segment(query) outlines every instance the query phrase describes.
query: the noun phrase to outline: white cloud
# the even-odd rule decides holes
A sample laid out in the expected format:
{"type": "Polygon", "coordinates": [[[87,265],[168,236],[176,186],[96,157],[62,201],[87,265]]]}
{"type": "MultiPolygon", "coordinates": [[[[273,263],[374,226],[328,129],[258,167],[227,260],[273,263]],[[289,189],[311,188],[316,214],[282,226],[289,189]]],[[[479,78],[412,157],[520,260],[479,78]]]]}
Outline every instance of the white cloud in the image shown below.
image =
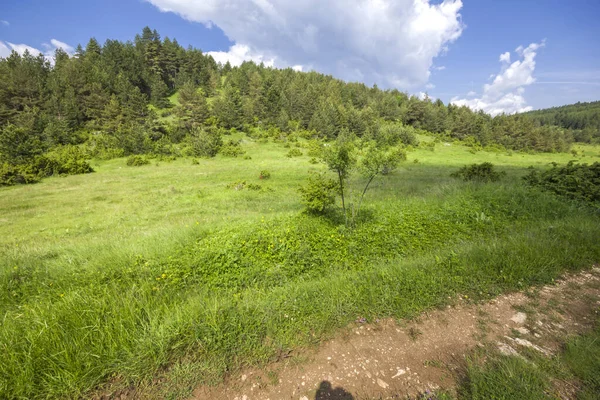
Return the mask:
{"type": "Polygon", "coordinates": [[[9,56],[11,52],[11,50],[4,42],[0,41],[0,58],[4,58],[9,56]]]}
{"type": "Polygon", "coordinates": [[[51,45],[54,47],[49,50],[53,52],[54,53],[55,50],[59,48],[61,49],[70,55],[73,55],[75,52],[75,48],[67,44],[56,39],[51,39],[51,45]]]}
{"type": "Polygon", "coordinates": [[[467,94],[468,97],[471,97],[476,96],[476,92],[473,91],[469,91],[467,94]]]}
{"type": "Polygon", "coordinates": [[[0,24],[6,26],[10,26],[10,23],[8,21],[4,20],[0,20],[0,24]]]}
{"type": "Polygon", "coordinates": [[[456,97],[451,100],[451,103],[460,106],[467,106],[475,110],[482,110],[493,115],[497,115],[503,113],[509,114],[528,111],[533,108],[528,106],[523,95],[525,91],[524,87],[533,84],[535,81],[533,74],[536,65],[535,58],[539,49],[545,45],[544,40],[540,43],[532,43],[526,48],[519,46],[516,51],[522,59],[509,64],[510,57],[510,53],[505,53],[500,56],[500,60],[503,64],[500,74],[489,76],[493,79],[492,83],[483,85],[483,94],[481,98],[467,99],[460,99],[456,97]]]}
{"type": "Polygon", "coordinates": [[[9,42],[5,42],[7,43],[11,50],[13,50],[19,54],[23,54],[27,51],[31,54],[35,56],[41,54],[41,51],[25,44],[14,44],[9,42]]]}
{"type": "Polygon", "coordinates": [[[439,67],[434,67],[435,70],[441,71],[446,69],[446,66],[437,66],[439,67]]]}
{"type": "Polygon", "coordinates": [[[10,42],[4,42],[0,41],[0,58],[8,57],[13,50],[22,56],[27,51],[34,56],[37,56],[43,54],[48,61],[52,63],[54,62],[54,53],[59,47],[70,55],[74,54],[75,49],[69,45],[56,39],[51,39],[49,44],[44,42],[42,46],[45,50],[43,52],[36,48],[25,44],[14,44],[10,42]]]}
{"type": "Polygon", "coordinates": [[[428,82],[434,59],[445,51],[451,43],[459,38],[464,28],[459,11],[462,7],[462,0],[334,0],[327,1],[313,0],[146,0],[164,12],[173,12],[188,20],[202,23],[208,26],[217,25],[236,44],[227,52],[214,52],[217,56],[227,60],[250,59],[272,60],[275,66],[284,67],[301,65],[348,80],[357,80],[386,87],[395,86],[403,89],[421,86],[428,82]]]}
{"type": "Polygon", "coordinates": [[[435,84],[429,83],[425,85],[425,88],[428,89],[433,89],[437,86],[433,85],[435,84]]]}
{"type": "Polygon", "coordinates": [[[265,60],[263,56],[252,52],[248,46],[239,44],[236,44],[231,46],[228,52],[217,51],[207,52],[207,54],[213,57],[216,62],[224,64],[228,62],[233,66],[239,66],[245,61],[253,61],[259,65],[262,61],[267,67],[274,66],[274,59],[265,60]]]}

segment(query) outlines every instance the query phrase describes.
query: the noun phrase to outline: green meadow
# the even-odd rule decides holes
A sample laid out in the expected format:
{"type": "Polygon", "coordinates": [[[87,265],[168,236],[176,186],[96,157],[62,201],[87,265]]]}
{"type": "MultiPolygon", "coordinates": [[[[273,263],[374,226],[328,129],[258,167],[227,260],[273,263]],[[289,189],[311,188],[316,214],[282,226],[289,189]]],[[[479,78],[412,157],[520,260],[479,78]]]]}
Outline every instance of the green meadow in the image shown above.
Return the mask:
{"type": "MultiPolygon", "coordinates": [[[[239,134],[246,156],[203,159],[180,158],[170,161],[153,158],[148,166],[128,167],[125,159],[92,160],[93,174],[48,178],[37,184],[0,188],[0,398],[84,398],[108,385],[113,389],[135,385],[142,393],[161,398],[184,398],[199,384],[214,384],[241,367],[268,363],[296,349],[316,345],[359,317],[370,319],[386,317],[409,318],[429,308],[444,306],[460,295],[475,301],[549,282],[566,272],[580,270],[600,261],[600,214],[590,207],[526,186],[522,179],[530,165],[541,169],[573,160],[588,164],[600,160],[600,146],[575,145],[573,153],[517,153],[475,151],[458,143],[436,143],[433,151],[424,146],[408,151],[407,158],[394,173],[376,178],[364,201],[363,211],[355,228],[346,228],[337,212],[322,216],[305,215],[298,190],[312,171],[326,171],[325,165],[311,163],[305,142],[286,144],[254,140],[239,134]],[[463,182],[449,175],[464,165],[489,161],[506,176],[494,183],[463,182]],[[304,154],[298,157],[285,157],[295,146],[304,154]],[[259,179],[264,170],[271,173],[270,179],[259,179]]],[[[351,192],[356,196],[364,183],[357,177],[351,179],[351,192]]]]}

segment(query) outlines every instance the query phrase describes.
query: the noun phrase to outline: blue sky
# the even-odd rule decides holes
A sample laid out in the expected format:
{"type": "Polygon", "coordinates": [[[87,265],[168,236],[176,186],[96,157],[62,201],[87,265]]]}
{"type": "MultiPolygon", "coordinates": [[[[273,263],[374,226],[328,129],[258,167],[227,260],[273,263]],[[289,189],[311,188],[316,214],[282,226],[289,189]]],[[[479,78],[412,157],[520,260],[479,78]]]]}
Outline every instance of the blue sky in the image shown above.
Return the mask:
{"type": "Polygon", "coordinates": [[[348,80],[358,80],[384,87],[396,87],[412,94],[427,93],[446,102],[452,101],[493,113],[522,111],[584,101],[600,100],[600,25],[596,23],[600,12],[600,1],[596,0],[347,0],[169,0],[92,0],[82,1],[20,0],[0,3],[0,56],[13,49],[23,51],[26,46],[50,54],[57,46],[69,49],[94,37],[101,42],[107,39],[131,40],[146,25],[158,30],[163,37],[176,38],[184,46],[191,45],[213,54],[216,59],[236,63],[248,58],[277,66],[324,72],[348,80]]]}

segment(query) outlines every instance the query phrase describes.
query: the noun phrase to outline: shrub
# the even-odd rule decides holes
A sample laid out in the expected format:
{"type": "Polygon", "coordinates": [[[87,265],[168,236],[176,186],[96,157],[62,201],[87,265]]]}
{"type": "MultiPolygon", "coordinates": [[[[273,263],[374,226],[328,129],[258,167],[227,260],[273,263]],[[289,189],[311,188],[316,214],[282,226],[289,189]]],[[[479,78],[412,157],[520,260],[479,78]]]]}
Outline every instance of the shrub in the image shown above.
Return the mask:
{"type": "Polygon", "coordinates": [[[394,146],[400,143],[407,145],[417,146],[419,142],[417,138],[415,129],[410,126],[405,126],[399,123],[384,123],[380,125],[378,132],[375,135],[375,139],[380,146],[394,146]]]}
{"type": "Polygon", "coordinates": [[[246,181],[238,181],[231,183],[226,186],[229,189],[239,190],[243,190],[246,186],[246,181]]]}
{"type": "Polygon", "coordinates": [[[435,149],[436,142],[434,141],[432,142],[423,142],[419,143],[419,147],[430,151],[434,151],[435,149]]]}
{"type": "Polygon", "coordinates": [[[271,173],[267,170],[262,170],[260,173],[259,179],[269,179],[271,177],[271,173]]]}
{"type": "Polygon", "coordinates": [[[126,165],[129,166],[139,166],[146,165],[150,163],[151,162],[144,157],[137,155],[133,155],[127,158],[126,165]]]}
{"type": "Polygon", "coordinates": [[[6,163],[2,163],[4,164],[0,164],[0,186],[10,186],[20,184],[27,184],[39,182],[40,178],[35,172],[28,169],[23,166],[16,166],[6,163]]]}
{"type": "Polygon", "coordinates": [[[222,146],[220,150],[220,154],[224,156],[231,157],[237,157],[244,154],[244,150],[243,150],[239,141],[230,140],[222,146]]]}
{"type": "Polygon", "coordinates": [[[290,158],[294,157],[298,157],[303,155],[302,151],[296,148],[291,148],[286,155],[286,157],[290,158]]]}
{"type": "Polygon", "coordinates": [[[498,181],[506,172],[498,172],[494,170],[493,163],[485,162],[480,164],[473,164],[469,166],[465,166],[450,175],[453,177],[460,178],[466,181],[470,181],[491,182],[498,181]]]}
{"type": "Polygon", "coordinates": [[[56,148],[45,156],[48,160],[52,167],[52,173],[49,175],[70,175],[90,173],[94,170],[86,160],[84,152],[79,147],[71,145],[56,148]]]}
{"type": "Polygon", "coordinates": [[[307,155],[311,157],[319,158],[322,157],[323,153],[323,143],[317,140],[310,140],[307,145],[308,149],[307,155]]]}
{"type": "Polygon", "coordinates": [[[189,135],[188,140],[190,144],[189,155],[200,157],[206,157],[208,158],[216,156],[223,144],[221,131],[217,129],[196,129],[189,135]]]}
{"type": "Polygon", "coordinates": [[[192,158],[192,165],[199,165],[199,160],[194,158],[193,160],[192,158]]]}
{"type": "Polygon", "coordinates": [[[305,186],[299,188],[302,202],[305,206],[307,212],[314,214],[323,214],[327,208],[334,204],[336,195],[339,188],[338,183],[334,180],[326,177],[325,173],[311,173],[305,186]]]}
{"type": "Polygon", "coordinates": [[[44,155],[36,156],[22,164],[14,165],[6,163],[0,165],[0,185],[5,186],[20,184],[36,183],[43,178],[55,175],[71,175],[89,173],[93,172],[93,169],[85,159],[84,153],[76,146],[69,145],[57,148],[51,152],[44,155]]]}
{"type": "Polygon", "coordinates": [[[248,190],[258,191],[262,190],[262,186],[258,184],[257,184],[250,183],[245,186],[248,190]]]}
{"type": "Polygon", "coordinates": [[[596,162],[592,165],[584,164],[578,164],[572,161],[561,167],[553,162],[553,168],[542,172],[532,168],[529,174],[523,178],[527,183],[569,198],[582,201],[589,203],[595,203],[600,207],[600,162],[596,162]]]}

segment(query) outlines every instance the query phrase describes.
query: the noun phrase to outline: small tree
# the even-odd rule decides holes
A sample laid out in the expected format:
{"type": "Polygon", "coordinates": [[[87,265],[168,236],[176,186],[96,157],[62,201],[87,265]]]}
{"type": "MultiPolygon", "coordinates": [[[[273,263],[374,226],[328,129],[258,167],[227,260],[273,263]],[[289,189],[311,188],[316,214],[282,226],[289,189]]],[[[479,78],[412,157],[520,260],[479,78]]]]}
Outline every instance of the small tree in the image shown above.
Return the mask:
{"type": "Polygon", "coordinates": [[[359,160],[359,169],[361,173],[367,180],[364,188],[360,196],[358,206],[356,209],[356,213],[353,212],[353,221],[359,212],[365,195],[370,185],[376,176],[388,174],[398,167],[399,162],[406,160],[406,153],[400,149],[391,147],[393,148],[384,149],[373,143],[367,147],[363,157],[359,160]]]}
{"type": "Polygon", "coordinates": [[[338,136],[337,140],[329,146],[325,147],[323,154],[323,160],[327,165],[329,169],[337,174],[339,183],[338,189],[342,200],[342,207],[346,224],[348,223],[345,200],[345,192],[346,182],[350,174],[351,170],[356,163],[356,159],[354,153],[354,145],[351,134],[347,130],[343,130],[338,136]]]}
{"type": "Polygon", "coordinates": [[[326,177],[325,173],[311,173],[308,180],[307,184],[299,189],[303,203],[309,213],[318,214],[323,214],[326,210],[329,207],[335,203],[335,193],[339,187],[334,180],[326,177]]]}
{"type": "Polygon", "coordinates": [[[223,145],[222,136],[218,129],[216,129],[212,128],[195,128],[190,134],[188,139],[191,145],[191,152],[193,156],[204,157],[215,157],[223,145]]]}

